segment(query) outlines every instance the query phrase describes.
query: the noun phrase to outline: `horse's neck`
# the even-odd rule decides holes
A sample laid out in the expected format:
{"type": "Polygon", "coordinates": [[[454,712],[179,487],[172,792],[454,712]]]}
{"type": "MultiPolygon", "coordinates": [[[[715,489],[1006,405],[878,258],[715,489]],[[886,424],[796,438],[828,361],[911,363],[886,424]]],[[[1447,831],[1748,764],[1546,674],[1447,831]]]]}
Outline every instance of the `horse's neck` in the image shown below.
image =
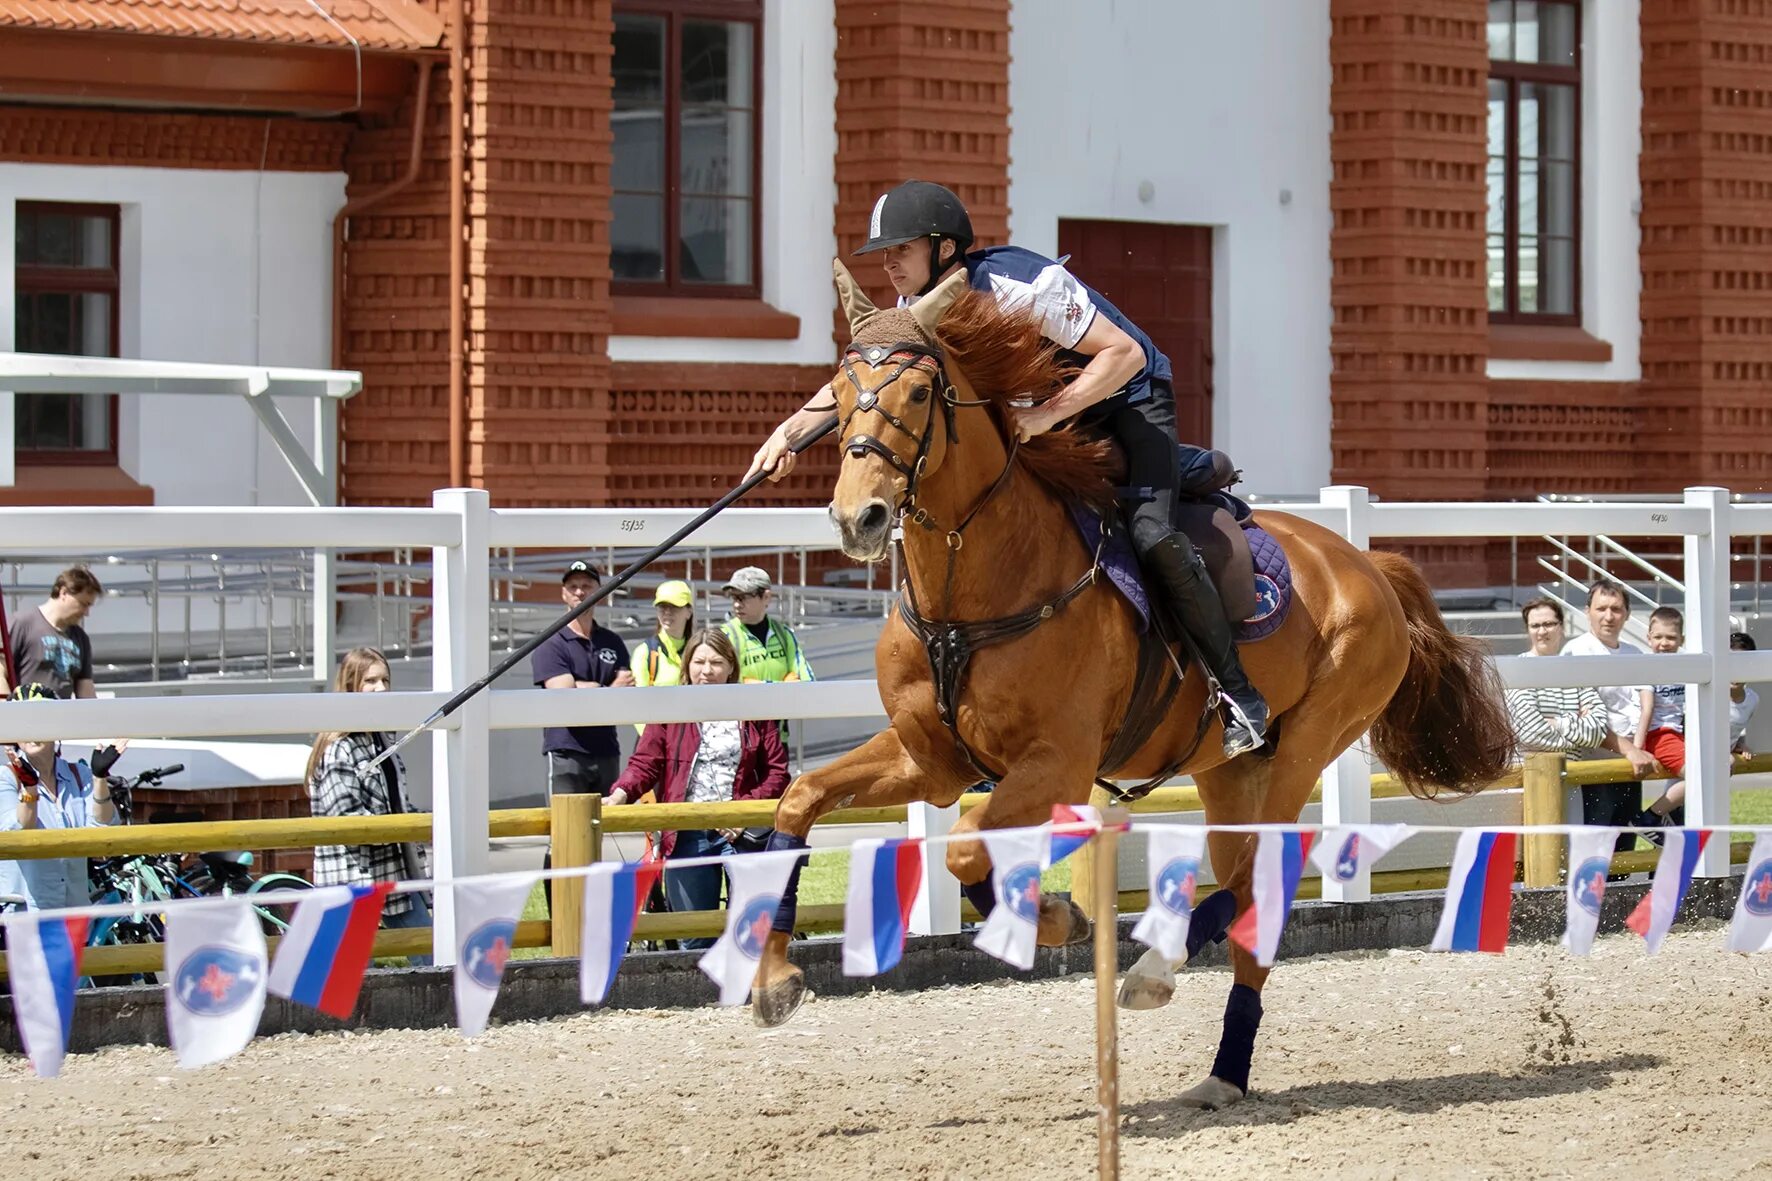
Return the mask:
{"type": "Polygon", "coordinates": [[[1023,606],[1029,592],[1051,582],[1071,583],[1077,576],[1055,544],[1062,535],[1065,507],[1018,463],[1000,488],[992,492],[1008,458],[995,425],[980,417],[979,421],[960,424],[966,448],[953,448],[942,466],[919,491],[919,503],[931,516],[934,528],[926,528],[907,518],[903,526],[906,572],[920,612],[929,618],[981,619],[1023,606]],[[948,532],[957,528],[982,501],[954,551],[948,532]],[[950,604],[948,582],[951,552],[954,567],[950,604]]]}

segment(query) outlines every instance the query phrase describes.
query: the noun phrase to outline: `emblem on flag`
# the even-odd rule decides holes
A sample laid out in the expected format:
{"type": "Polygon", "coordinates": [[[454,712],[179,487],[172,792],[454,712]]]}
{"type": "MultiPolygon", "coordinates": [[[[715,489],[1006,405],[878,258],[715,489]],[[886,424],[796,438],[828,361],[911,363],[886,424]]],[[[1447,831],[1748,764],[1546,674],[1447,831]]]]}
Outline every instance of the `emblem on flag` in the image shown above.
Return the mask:
{"type": "Polygon", "coordinates": [[[1572,876],[1571,883],[1572,896],[1581,909],[1598,918],[1605,889],[1609,861],[1601,858],[1590,858],[1582,863],[1572,876]]]}
{"type": "Polygon", "coordinates": [[[1158,903],[1171,912],[1183,916],[1191,915],[1194,906],[1198,880],[1199,858],[1191,856],[1180,856],[1167,861],[1159,870],[1156,887],[1153,894],[1158,903]]]}
{"type": "Polygon", "coordinates": [[[178,968],[172,986],[173,995],[185,1008],[200,1016],[221,1016],[235,1011],[250,1002],[257,990],[259,965],[246,954],[226,946],[205,946],[191,953],[178,968]]]}
{"type": "Polygon", "coordinates": [[[1743,906],[1752,915],[1772,915],[1772,860],[1758,862],[1747,876],[1744,885],[1743,906]]]}
{"type": "Polygon", "coordinates": [[[484,923],[471,932],[462,949],[464,967],[470,978],[483,988],[497,989],[501,981],[503,971],[510,959],[514,944],[516,925],[514,920],[500,918],[484,923]]]}
{"type": "Polygon", "coordinates": [[[1351,882],[1358,873],[1361,836],[1356,832],[1349,835],[1339,850],[1335,860],[1334,875],[1338,881],[1351,882]]]}
{"type": "Polygon", "coordinates": [[[1031,922],[1037,922],[1042,894],[1039,865],[1031,862],[1025,862],[1008,869],[1003,882],[1003,898],[1017,916],[1031,922]]]}
{"type": "Polygon", "coordinates": [[[754,960],[759,959],[767,941],[780,900],[779,895],[758,895],[747,902],[733,930],[734,942],[739,951],[748,958],[754,960]]]}

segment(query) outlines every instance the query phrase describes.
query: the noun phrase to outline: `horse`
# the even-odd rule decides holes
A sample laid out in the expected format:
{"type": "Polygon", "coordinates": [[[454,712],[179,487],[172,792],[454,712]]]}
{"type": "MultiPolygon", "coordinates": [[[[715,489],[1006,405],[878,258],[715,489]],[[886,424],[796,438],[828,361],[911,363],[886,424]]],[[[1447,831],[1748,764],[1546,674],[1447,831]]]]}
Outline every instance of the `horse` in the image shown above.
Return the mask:
{"type": "MultiPolygon", "coordinates": [[[[839,806],[950,805],[983,777],[996,781],[988,798],[957,820],[956,833],[1035,825],[1051,820],[1054,804],[1084,804],[1133,702],[1140,640],[1132,608],[1099,574],[1070,516],[1073,501],[1111,512],[1116,474],[1110,446],[1076,429],[1058,429],[1018,445],[1009,408],[1058,391],[1067,375],[1034,320],[1002,311],[958,271],[909,308],[875,309],[839,259],[833,275],[854,339],[832,381],[843,457],[829,509],[846,555],[870,563],[886,557],[894,524],[901,525],[904,589],[875,649],[878,683],[889,727],[842,757],[796,778],[778,804],[772,848],[802,848],[815,820],[839,806]]],[[[1278,631],[1241,649],[1244,664],[1274,713],[1269,749],[1225,760],[1206,676],[1187,675],[1149,736],[1116,770],[1119,779],[1185,772],[1195,780],[1208,824],[1294,823],[1324,768],[1365,733],[1388,768],[1418,796],[1478,790],[1503,772],[1513,745],[1498,681],[1479,644],[1448,631],[1421,573],[1400,554],[1361,551],[1326,528],[1282,512],[1255,515],[1291,561],[1294,601],[1278,631]]],[[[1182,1101],[1216,1109],[1244,1097],[1268,969],[1233,944],[1234,983],[1213,1072],[1182,1101]]],[[[1247,834],[1212,832],[1208,847],[1223,886],[1196,908],[1188,947],[1217,939],[1250,902],[1254,840],[1247,834]]],[[[797,869],[759,960],[752,997],[754,1020],[768,1027],[787,1021],[805,997],[803,977],[787,956],[797,893],[797,869]]],[[[1119,1000],[1129,1007],[1156,1007],[1173,993],[1173,966],[1151,953],[1128,973],[1119,1000]]],[[[982,841],[948,844],[946,864],[981,910],[992,904],[989,857],[982,841]]],[[[1055,946],[1089,939],[1090,923],[1075,904],[1047,893],[1038,910],[1038,942],[1055,946]]]]}

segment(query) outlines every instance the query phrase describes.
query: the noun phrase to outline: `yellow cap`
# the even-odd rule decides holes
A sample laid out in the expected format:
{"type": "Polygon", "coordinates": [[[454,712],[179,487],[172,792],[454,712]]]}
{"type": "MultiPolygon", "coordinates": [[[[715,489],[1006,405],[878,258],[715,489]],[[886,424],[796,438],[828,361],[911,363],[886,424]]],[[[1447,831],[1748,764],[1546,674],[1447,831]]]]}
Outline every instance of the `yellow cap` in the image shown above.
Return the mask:
{"type": "Polygon", "coordinates": [[[693,601],[693,591],[685,581],[671,580],[660,584],[655,593],[654,603],[684,607],[690,606],[693,601]]]}

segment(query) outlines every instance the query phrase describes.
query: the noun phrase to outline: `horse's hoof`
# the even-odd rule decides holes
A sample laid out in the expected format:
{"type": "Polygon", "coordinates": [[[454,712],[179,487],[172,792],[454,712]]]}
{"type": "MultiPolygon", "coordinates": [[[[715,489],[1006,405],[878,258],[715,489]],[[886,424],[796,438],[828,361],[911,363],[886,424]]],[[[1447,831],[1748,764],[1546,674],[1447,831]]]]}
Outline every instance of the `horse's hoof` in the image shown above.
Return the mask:
{"type": "Polygon", "coordinates": [[[1208,1111],[1218,1111],[1236,1104],[1245,1098],[1245,1092],[1236,1086],[1214,1076],[1210,1076],[1178,1097],[1178,1102],[1182,1105],[1208,1111]]]}
{"type": "Polygon", "coordinates": [[[788,1021],[799,1009],[808,995],[802,974],[797,970],[766,985],[754,987],[752,995],[753,1020],[756,1025],[766,1028],[778,1027],[788,1021]]]}
{"type": "Polygon", "coordinates": [[[1176,987],[1176,970],[1185,965],[1186,959],[1174,964],[1154,949],[1148,949],[1125,975],[1118,996],[1118,1006],[1131,1010],[1150,1010],[1163,1007],[1171,1001],[1176,987]]]}
{"type": "Polygon", "coordinates": [[[1038,945],[1052,947],[1073,945],[1089,941],[1092,937],[1093,927],[1088,917],[1076,903],[1050,895],[1044,895],[1041,902],[1037,939],[1038,945]]]}

